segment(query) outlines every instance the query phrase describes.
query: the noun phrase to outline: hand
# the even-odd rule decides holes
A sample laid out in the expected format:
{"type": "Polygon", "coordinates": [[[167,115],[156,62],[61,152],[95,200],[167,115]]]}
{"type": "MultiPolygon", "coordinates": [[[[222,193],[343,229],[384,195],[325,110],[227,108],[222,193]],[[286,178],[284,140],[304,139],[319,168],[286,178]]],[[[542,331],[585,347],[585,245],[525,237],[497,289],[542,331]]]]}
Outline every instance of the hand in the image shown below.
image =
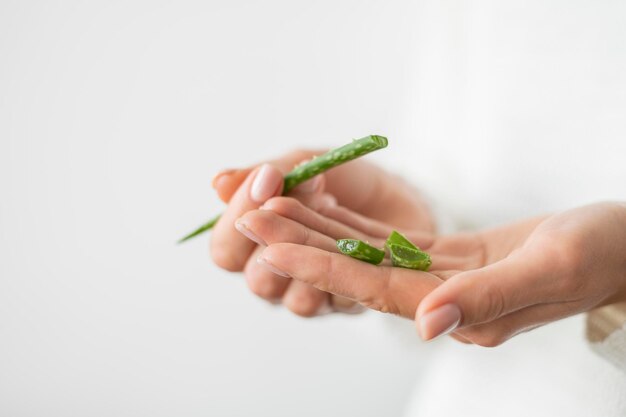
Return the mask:
{"type": "Polygon", "coordinates": [[[370,265],[335,253],[334,239],[348,236],[369,240],[376,245],[383,243],[374,236],[365,236],[359,231],[344,230],[331,219],[316,219],[314,213],[292,208],[289,213],[282,208],[273,214],[248,213],[248,220],[258,235],[266,238],[269,245],[261,255],[261,262],[279,273],[313,285],[320,289],[352,299],[368,307],[416,319],[419,332],[427,340],[449,331],[456,330],[452,337],[484,346],[495,346],[517,334],[549,322],[603,305],[626,299],[626,209],[624,205],[606,203],[581,208],[548,217],[535,219],[479,233],[437,237],[422,233],[409,233],[409,237],[432,254],[433,262],[431,273],[370,265]],[[274,227],[267,227],[269,217],[274,227]]]}
{"type": "MultiPolygon", "coordinates": [[[[280,301],[294,313],[306,317],[330,311],[354,312],[358,310],[353,302],[342,297],[331,296],[303,282],[296,282],[273,273],[257,264],[255,260],[264,246],[262,240],[249,240],[250,234],[244,224],[235,225],[235,221],[250,210],[256,209],[269,199],[282,193],[282,176],[299,163],[323,152],[297,151],[264,165],[248,169],[224,171],[214,178],[213,184],[220,197],[229,204],[226,211],[212,232],[211,255],[218,266],[231,271],[244,271],[249,288],[260,297],[273,302],[280,301]]],[[[328,207],[327,215],[350,222],[354,221],[353,212],[359,212],[389,222],[400,227],[432,230],[434,225],[428,209],[417,193],[401,181],[369,163],[359,160],[336,168],[297,187],[289,194],[313,209],[328,207]],[[336,200],[347,207],[335,205],[336,200]],[[372,180],[363,182],[362,177],[372,180]],[[410,208],[403,211],[402,206],[410,208]]]]}
{"type": "Polygon", "coordinates": [[[522,332],[530,330],[547,323],[604,305],[626,300],[626,205],[615,203],[603,203],[583,207],[550,216],[496,229],[476,235],[477,241],[482,242],[483,268],[474,269],[468,264],[458,266],[467,271],[456,274],[424,298],[417,311],[417,325],[422,336],[427,339],[456,328],[456,335],[483,346],[495,346],[522,332]]]}

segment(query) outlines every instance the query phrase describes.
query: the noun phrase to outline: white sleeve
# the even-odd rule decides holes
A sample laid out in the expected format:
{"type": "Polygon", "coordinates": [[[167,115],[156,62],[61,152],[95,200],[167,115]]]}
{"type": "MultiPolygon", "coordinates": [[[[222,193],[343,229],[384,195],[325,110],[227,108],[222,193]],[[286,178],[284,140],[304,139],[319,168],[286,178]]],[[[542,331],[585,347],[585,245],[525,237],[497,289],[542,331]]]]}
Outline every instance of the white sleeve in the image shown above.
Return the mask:
{"type": "Polygon", "coordinates": [[[588,340],[593,350],[626,373],[626,302],[606,306],[593,310],[587,314],[586,331],[588,340]]]}

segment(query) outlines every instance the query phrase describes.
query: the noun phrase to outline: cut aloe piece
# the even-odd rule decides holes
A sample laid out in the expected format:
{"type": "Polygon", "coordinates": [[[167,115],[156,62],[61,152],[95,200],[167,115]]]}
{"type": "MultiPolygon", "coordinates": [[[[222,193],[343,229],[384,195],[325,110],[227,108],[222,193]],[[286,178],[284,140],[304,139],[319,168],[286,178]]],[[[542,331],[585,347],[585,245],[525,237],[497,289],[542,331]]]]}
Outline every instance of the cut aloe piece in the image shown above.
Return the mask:
{"type": "Polygon", "coordinates": [[[339,239],[336,244],[341,253],[345,254],[354,258],[376,265],[380,264],[384,258],[385,252],[382,250],[374,247],[362,241],[354,239],[339,239]]]}
{"type": "Polygon", "coordinates": [[[388,247],[393,244],[419,250],[419,248],[410,241],[402,234],[394,230],[389,236],[385,244],[388,247]]]}
{"type": "Polygon", "coordinates": [[[427,271],[432,262],[429,254],[417,249],[392,243],[387,246],[389,250],[393,266],[418,270],[427,271]]]}

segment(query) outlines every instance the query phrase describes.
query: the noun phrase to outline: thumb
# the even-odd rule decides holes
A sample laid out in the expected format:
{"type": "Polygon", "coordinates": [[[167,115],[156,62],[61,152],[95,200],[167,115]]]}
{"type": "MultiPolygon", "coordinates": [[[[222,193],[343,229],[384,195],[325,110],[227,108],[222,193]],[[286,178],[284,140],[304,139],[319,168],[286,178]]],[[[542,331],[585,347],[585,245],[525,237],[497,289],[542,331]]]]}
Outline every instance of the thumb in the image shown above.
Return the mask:
{"type": "MultiPolygon", "coordinates": [[[[212,187],[216,190],[219,197],[224,203],[229,203],[234,194],[253,170],[261,164],[257,164],[247,168],[237,169],[227,169],[219,172],[212,178],[212,187]]],[[[315,155],[324,151],[293,151],[279,158],[267,162],[280,170],[284,174],[292,170],[295,166],[303,161],[311,158],[315,155]]]]}
{"type": "Polygon", "coordinates": [[[416,324],[421,337],[426,341],[459,328],[492,321],[517,310],[542,302],[543,294],[554,292],[549,287],[555,285],[556,279],[544,279],[546,272],[539,262],[520,251],[500,261],[479,269],[463,272],[454,276],[435,289],[422,300],[416,312],[416,324]]]}

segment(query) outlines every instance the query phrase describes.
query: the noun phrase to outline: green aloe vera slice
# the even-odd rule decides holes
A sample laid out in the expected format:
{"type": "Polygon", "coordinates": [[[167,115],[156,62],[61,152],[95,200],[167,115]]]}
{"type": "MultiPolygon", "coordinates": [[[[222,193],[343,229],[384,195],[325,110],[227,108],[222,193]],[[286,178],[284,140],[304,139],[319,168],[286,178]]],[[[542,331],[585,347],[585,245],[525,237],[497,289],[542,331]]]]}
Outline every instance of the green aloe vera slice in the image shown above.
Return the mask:
{"type": "Polygon", "coordinates": [[[388,247],[390,253],[392,264],[392,266],[418,270],[427,271],[432,262],[429,254],[420,250],[405,246],[394,244],[390,244],[388,247]]]}
{"type": "Polygon", "coordinates": [[[380,264],[384,258],[385,252],[382,250],[374,247],[362,241],[354,239],[341,239],[336,242],[337,247],[340,251],[342,253],[357,259],[376,265],[380,264]]]}

